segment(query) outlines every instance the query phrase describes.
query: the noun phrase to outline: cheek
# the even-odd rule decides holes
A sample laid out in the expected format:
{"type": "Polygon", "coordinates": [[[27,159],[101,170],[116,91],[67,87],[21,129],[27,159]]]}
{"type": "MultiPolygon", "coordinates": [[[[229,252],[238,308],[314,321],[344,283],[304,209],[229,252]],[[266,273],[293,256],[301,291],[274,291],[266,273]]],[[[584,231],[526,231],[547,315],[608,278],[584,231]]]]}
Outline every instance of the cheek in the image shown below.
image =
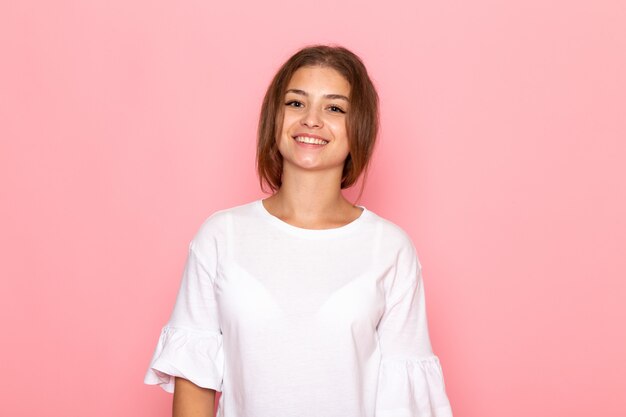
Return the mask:
{"type": "Polygon", "coordinates": [[[348,141],[348,135],[347,122],[345,121],[337,121],[332,125],[332,129],[336,137],[348,141]]]}

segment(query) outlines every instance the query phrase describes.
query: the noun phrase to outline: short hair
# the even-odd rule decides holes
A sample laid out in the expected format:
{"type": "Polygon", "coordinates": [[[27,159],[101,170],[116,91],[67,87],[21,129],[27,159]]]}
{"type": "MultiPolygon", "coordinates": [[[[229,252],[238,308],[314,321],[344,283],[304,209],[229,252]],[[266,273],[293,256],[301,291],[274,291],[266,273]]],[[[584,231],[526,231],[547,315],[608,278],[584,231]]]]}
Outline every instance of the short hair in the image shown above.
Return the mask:
{"type": "Polygon", "coordinates": [[[272,192],[277,191],[282,184],[283,159],[276,144],[277,134],[281,133],[284,108],[282,104],[287,87],[294,73],[301,67],[318,66],[331,68],[339,72],[350,84],[350,109],[347,115],[346,125],[349,147],[349,153],[344,164],[341,182],[342,189],[352,186],[363,172],[365,179],[379,129],[378,95],[363,63],[357,55],[342,46],[314,45],[303,48],[290,57],[280,68],[269,85],[262,104],[257,133],[257,168],[261,189],[265,192],[264,183],[268,185],[272,192]]]}

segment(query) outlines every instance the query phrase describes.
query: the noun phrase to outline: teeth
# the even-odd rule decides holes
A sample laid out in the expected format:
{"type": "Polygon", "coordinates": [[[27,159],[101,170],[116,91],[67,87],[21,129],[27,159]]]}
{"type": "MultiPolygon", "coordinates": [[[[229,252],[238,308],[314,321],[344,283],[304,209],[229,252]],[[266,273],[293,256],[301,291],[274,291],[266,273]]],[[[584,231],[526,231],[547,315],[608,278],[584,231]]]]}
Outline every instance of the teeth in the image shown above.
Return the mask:
{"type": "Polygon", "coordinates": [[[297,141],[303,143],[316,144],[320,145],[324,145],[328,143],[328,141],[320,139],[303,136],[299,136],[294,139],[297,141]]]}

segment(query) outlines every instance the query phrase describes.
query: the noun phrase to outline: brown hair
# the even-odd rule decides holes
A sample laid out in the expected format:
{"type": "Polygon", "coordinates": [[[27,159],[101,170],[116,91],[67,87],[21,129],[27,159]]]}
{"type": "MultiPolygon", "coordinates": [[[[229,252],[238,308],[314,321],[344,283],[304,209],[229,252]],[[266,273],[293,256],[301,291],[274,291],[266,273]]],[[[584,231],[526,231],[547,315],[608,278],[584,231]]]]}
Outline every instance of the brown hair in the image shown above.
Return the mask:
{"type": "Polygon", "coordinates": [[[282,103],[288,84],[296,70],[305,66],[320,66],[332,68],[339,72],[350,83],[350,110],[347,116],[347,131],[350,151],[344,165],[341,183],[342,189],[352,186],[363,172],[365,178],[375,143],[379,126],[378,95],[363,63],[359,57],[344,47],[338,46],[316,45],[301,49],[287,60],[277,72],[267,90],[262,105],[257,135],[257,169],[260,181],[261,189],[265,191],[264,182],[274,191],[279,190],[281,182],[283,160],[276,143],[276,137],[282,127],[283,108],[282,103]]]}

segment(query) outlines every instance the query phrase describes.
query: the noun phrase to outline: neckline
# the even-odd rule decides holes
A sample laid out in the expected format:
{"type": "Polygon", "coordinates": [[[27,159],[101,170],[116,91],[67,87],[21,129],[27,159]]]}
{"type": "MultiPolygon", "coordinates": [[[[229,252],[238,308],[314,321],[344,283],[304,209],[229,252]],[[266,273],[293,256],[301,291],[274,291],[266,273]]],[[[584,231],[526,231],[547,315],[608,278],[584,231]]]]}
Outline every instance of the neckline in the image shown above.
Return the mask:
{"type": "Polygon", "coordinates": [[[364,222],[366,217],[369,216],[369,211],[365,206],[357,205],[354,206],[362,209],[361,215],[347,224],[335,228],[319,229],[312,229],[304,228],[292,225],[271,214],[265,207],[263,203],[263,199],[259,199],[255,201],[255,205],[263,218],[277,227],[287,232],[301,236],[310,237],[321,237],[334,236],[348,232],[357,228],[364,222]]]}

